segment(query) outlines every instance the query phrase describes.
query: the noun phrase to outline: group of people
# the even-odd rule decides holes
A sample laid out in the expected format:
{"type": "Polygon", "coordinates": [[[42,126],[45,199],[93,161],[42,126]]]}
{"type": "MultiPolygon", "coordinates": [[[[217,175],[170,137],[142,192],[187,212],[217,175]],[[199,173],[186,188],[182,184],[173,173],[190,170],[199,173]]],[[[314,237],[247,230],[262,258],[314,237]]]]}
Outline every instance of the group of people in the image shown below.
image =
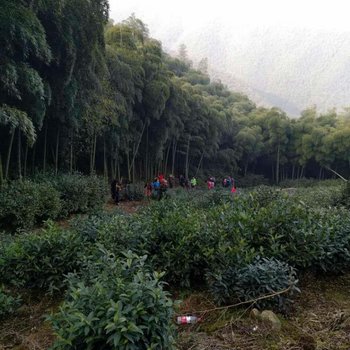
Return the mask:
{"type": "Polygon", "coordinates": [[[145,184],[144,189],[144,193],[147,198],[153,197],[159,200],[161,200],[166,193],[169,186],[173,187],[173,182],[171,177],[169,175],[169,181],[165,178],[163,174],[158,175],[160,176],[154,178],[153,182],[147,183],[145,184]]]}
{"type": "Polygon", "coordinates": [[[182,175],[180,175],[179,179],[179,183],[182,188],[184,188],[188,189],[197,187],[197,179],[193,176],[190,180],[182,175]]]}
{"type": "MultiPolygon", "coordinates": [[[[236,192],[236,188],[234,179],[230,176],[229,176],[222,178],[222,186],[225,188],[231,188],[231,192],[234,193],[236,192]]],[[[207,182],[207,186],[209,190],[214,189],[216,185],[216,181],[215,177],[211,177],[211,176],[205,181],[207,182]]]]}
{"type": "MultiPolygon", "coordinates": [[[[152,198],[160,200],[165,196],[168,189],[175,187],[175,178],[172,174],[168,175],[168,181],[163,174],[159,174],[153,181],[145,183],[144,188],[144,194],[146,198],[152,198]]],[[[113,180],[111,184],[111,195],[114,202],[118,205],[121,199],[122,184],[116,180],[113,180]]],[[[188,190],[196,188],[198,184],[196,177],[194,175],[190,180],[182,175],[180,175],[178,180],[181,187],[188,190]]],[[[222,186],[225,188],[231,188],[231,192],[234,193],[236,192],[236,188],[234,179],[230,176],[227,176],[222,179],[222,186]]],[[[208,190],[214,189],[217,183],[215,177],[209,176],[206,181],[208,190]]]]}

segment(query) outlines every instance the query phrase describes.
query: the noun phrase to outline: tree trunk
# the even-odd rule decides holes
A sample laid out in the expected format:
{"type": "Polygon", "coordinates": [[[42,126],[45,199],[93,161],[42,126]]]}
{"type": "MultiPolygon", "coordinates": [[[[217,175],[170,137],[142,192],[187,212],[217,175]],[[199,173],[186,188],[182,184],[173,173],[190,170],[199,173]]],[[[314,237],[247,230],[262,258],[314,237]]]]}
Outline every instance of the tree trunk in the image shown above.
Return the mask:
{"type": "Polygon", "coordinates": [[[327,166],[326,165],[326,169],[327,169],[337,176],[339,177],[346,182],[349,180],[346,179],[336,171],[327,166]]]}
{"type": "Polygon", "coordinates": [[[185,178],[188,179],[189,162],[189,158],[190,142],[191,136],[188,137],[188,138],[186,154],[185,163],[185,178]]]}
{"type": "Polygon", "coordinates": [[[22,178],[22,172],[21,149],[21,131],[19,127],[18,130],[18,153],[17,151],[18,159],[18,174],[20,181],[22,178]]]}
{"type": "Polygon", "coordinates": [[[96,150],[97,136],[96,132],[94,132],[93,135],[91,144],[90,161],[90,175],[94,174],[95,166],[96,150]]]}
{"type": "Polygon", "coordinates": [[[116,163],[117,161],[117,169],[118,177],[118,181],[122,181],[121,180],[120,165],[119,158],[118,156],[116,163]]]}
{"type": "Polygon", "coordinates": [[[2,158],[0,153],[0,189],[1,189],[4,182],[3,173],[3,171],[2,158]]]}
{"type": "Polygon", "coordinates": [[[114,161],[112,156],[111,154],[110,161],[110,165],[112,180],[114,180],[116,178],[116,174],[114,165],[114,161]]]}
{"type": "Polygon", "coordinates": [[[167,148],[166,156],[164,164],[164,176],[166,177],[168,165],[168,160],[171,146],[170,142],[167,148]]]}
{"type": "Polygon", "coordinates": [[[174,175],[175,167],[176,152],[177,150],[177,142],[174,137],[173,141],[172,154],[172,175],[174,175]]]}
{"type": "Polygon", "coordinates": [[[244,171],[244,176],[248,175],[247,174],[248,167],[249,163],[248,161],[245,162],[244,171]]]}
{"type": "Polygon", "coordinates": [[[126,154],[127,158],[127,164],[128,178],[129,182],[131,179],[131,168],[130,159],[130,155],[129,144],[128,147],[126,154]]]}
{"type": "Polygon", "coordinates": [[[47,120],[45,125],[44,142],[44,146],[43,163],[43,171],[45,174],[46,170],[46,165],[47,149],[47,135],[48,127],[48,123],[47,120]]]}
{"type": "Polygon", "coordinates": [[[13,143],[14,139],[15,129],[14,127],[11,132],[10,142],[9,145],[7,159],[6,163],[5,176],[5,180],[9,179],[8,178],[9,169],[11,156],[13,143]]]}
{"type": "Polygon", "coordinates": [[[58,173],[58,157],[59,149],[60,133],[60,128],[58,128],[57,132],[56,143],[55,160],[55,175],[59,174],[58,173]]]}
{"type": "Polygon", "coordinates": [[[106,181],[108,178],[108,173],[107,162],[106,153],[106,149],[105,134],[104,137],[104,141],[103,139],[104,143],[103,145],[104,149],[103,147],[104,159],[104,177],[106,181]]]}
{"type": "Polygon", "coordinates": [[[279,182],[279,175],[280,159],[280,145],[278,144],[277,152],[276,167],[276,184],[280,183],[279,182]]]}
{"type": "Polygon", "coordinates": [[[147,126],[146,143],[146,149],[145,166],[145,171],[146,181],[150,180],[149,179],[149,126],[147,126]]]}
{"type": "Polygon", "coordinates": [[[198,173],[203,160],[204,154],[204,150],[203,150],[201,155],[200,160],[197,167],[196,174],[195,172],[195,176],[196,178],[198,173]]]}
{"type": "Polygon", "coordinates": [[[74,138],[74,134],[72,131],[71,135],[70,146],[70,174],[74,173],[73,172],[73,144],[74,138]]]}
{"type": "Polygon", "coordinates": [[[138,142],[136,149],[134,151],[133,157],[131,165],[131,168],[135,167],[134,166],[135,161],[139,148],[144,132],[146,125],[146,121],[145,121],[143,126],[141,134],[139,139],[138,142]]]}
{"type": "Polygon", "coordinates": [[[294,180],[295,168],[295,164],[293,164],[292,169],[292,175],[291,173],[292,180],[294,180]]]}
{"type": "Polygon", "coordinates": [[[28,142],[26,142],[25,154],[24,163],[24,169],[23,176],[26,177],[27,175],[27,165],[28,153],[29,145],[28,147],[28,142]]]}
{"type": "Polygon", "coordinates": [[[95,173],[95,169],[96,157],[97,139],[97,134],[95,131],[94,137],[94,141],[93,156],[93,164],[92,162],[93,169],[93,173],[95,173]]]}
{"type": "Polygon", "coordinates": [[[132,170],[132,183],[135,183],[135,153],[136,155],[135,144],[133,150],[133,155],[132,170]]]}
{"type": "Polygon", "coordinates": [[[32,155],[32,165],[31,170],[33,174],[35,170],[35,166],[36,150],[36,143],[35,143],[33,148],[32,155]]]}

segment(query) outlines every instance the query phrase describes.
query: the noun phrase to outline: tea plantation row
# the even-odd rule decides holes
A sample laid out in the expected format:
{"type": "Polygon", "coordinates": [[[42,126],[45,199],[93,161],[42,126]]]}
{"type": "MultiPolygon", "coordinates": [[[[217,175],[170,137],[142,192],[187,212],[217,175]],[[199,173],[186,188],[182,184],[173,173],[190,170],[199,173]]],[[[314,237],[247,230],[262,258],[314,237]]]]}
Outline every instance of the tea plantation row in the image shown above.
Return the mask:
{"type": "Polygon", "coordinates": [[[100,177],[92,176],[85,176],[78,174],[72,175],[64,175],[48,177],[39,176],[35,179],[22,181],[14,181],[4,184],[0,190],[0,229],[13,230],[29,229],[47,219],[53,219],[64,218],[73,213],[83,213],[100,209],[105,201],[106,187],[104,181],[100,177]]]}
{"type": "MultiPolygon", "coordinates": [[[[292,196],[265,186],[237,196],[221,191],[210,192],[194,191],[189,195],[182,192],[165,201],[155,202],[134,215],[114,214],[102,214],[74,220],[69,230],[60,229],[51,223],[38,235],[22,235],[5,239],[0,248],[0,274],[8,292],[0,291],[0,300],[4,299],[13,310],[19,298],[8,294],[9,290],[24,288],[43,289],[47,291],[66,290],[65,300],[59,312],[49,318],[58,336],[54,349],[175,349],[175,332],[172,319],[174,307],[168,291],[181,288],[207,288],[219,305],[252,299],[283,290],[288,292],[258,302],[259,307],[272,307],[287,312],[294,295],[298,292],[298,276],[305,271],[337,274],[347,271],[350,265],[350,219],[348,209],[334,206],[342,194],[337,189],[328,206],[306,204],[301,199],[302,191],[292,196]]],[[[319,195],[310,189],[306,196],[319,195]]]]}

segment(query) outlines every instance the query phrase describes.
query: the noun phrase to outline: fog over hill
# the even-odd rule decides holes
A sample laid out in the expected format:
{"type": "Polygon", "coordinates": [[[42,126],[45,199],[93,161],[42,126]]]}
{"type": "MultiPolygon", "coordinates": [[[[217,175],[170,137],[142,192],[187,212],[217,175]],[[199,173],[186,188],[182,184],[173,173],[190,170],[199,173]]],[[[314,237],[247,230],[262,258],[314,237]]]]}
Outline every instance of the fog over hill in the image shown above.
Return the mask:
{"type": "Polygon", "coordinates": [[[339,33],[310,30],[293,30],[289,28],[282,28],[279,32],[275,30],[257,28],[245,33],[243,40],[234,33],[230,36],[224,26],[216,23],[212,24],[198,32],[188,33],[182,33],[176,42],[171,39],[165,41],[165,47],[174,53],[180,43],[185,43],[188,49],[189,55],[195,61],[208,56],[210,75],[215,79],[219,79],[233,89],[244,92],[253,99],[256,103],[269,106],[278,106],[293,116],[297,116],[305,108],[315,105],[322,111],[335,107],[350,106],[350,33],[339,33]]]}
{"type": "MultiPolygon", "coordinates": [[[[189,58],[196,62],[207,56],[209,63],[209,71],[212,78],[220,80],[234,90],[244,92],[257,104],[269,106],[278,106],[292,116],[298,116],[301,110],[316,105],[321,112],[334,107],[350,106],[350,29],[344,25],[334,31],[331,27],[292,25],[297,19],[297,14],[304,15],[303,22],[307,21],[307,16],[315,10],[323,10],[323,17],[327,18],[327,7],[310,7],[309,13],[302,13],[303,7],[298,8],[292,7],[294,18],[284,17],[291,22],[283,26],[283,16],[278,24],[261,23],[254,25],[258,17],[257,13],[251,23],[239,22],[239,14],[224,17],[220,16],[204,17],[212,8],[203,13],[203,20],[200,16],[192,21],[187,16],[191,9],[183,8],[183,12],[177,14],[176,9],[166,17],[164,8],[151,13],[136,0],[134,8],[125,10],[118,16],[129,14],[133,11],[149,25],[152,36],[161,40],[166,51],[175,54],[178,50],[180,44],[186,44],[189,58]]],[[[329,11],[339,11],[333,17],[333,24],[342,9],[332,6],[329,11]]],[[[245,21],[249,21],[249,15],[242,13],[245,17],[245,21]]],[[[266,11],[262,16],[267,17],[266,11]]]]}

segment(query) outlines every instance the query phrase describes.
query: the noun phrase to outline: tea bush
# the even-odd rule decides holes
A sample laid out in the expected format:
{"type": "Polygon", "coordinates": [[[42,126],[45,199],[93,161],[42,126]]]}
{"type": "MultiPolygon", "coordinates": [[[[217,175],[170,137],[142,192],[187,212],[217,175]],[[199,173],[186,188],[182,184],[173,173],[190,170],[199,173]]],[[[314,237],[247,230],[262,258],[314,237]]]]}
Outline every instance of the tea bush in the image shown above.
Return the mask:
{"type": "Polygon", "coordinates": [[[31,234],[18,236],[11,242],[0,245],[0,273],[3,283],[18,287],[41,288],[52,292],[65,286],[64,275],[79,269],[81,264],[81,257],[87,249],[86,244],[77,233],[60,229],[49,222],[47,227],[39,234],[35,235],[31,234]]]}
{"type": "Polygon", "coordinates": [[[21,303],[21,299],[18,297],[14,297],[8,293],[0,286],[0,319],[1,319],[10,314],[14,313],[21,303]]]}
{"type": "Polygon", "coordinates": [[[286,311],[294,294],[301,291],[297,287],[296,271],[292,267],[285,263],[275,259],[258,258],[243,268],[238,268],[234,266],[229,266],[215,273],[208,273],[209,288],[215,300],[220,304],[227,304],[242,301],[248,301],[255,300],[262,297],[284,291],[284,294],[278,294],[269,298],[257,300],[254,304],[261,308],[267,308],[271,307],[276,308],[280,311],[286,311]]]}
{"type": "Polygon", "coordinates": [[[156,203],[148,208],[143,214],[146,219],[147,224],[144,236],[146,240],[143,247],[148,253],[153,267],[165,271],[165,278],[170,284],[188,287],[203,282],[204,275],[203,271],[210,266],[216,249],[220,240],[218,236],[210,230],[207,224],[206,214],[204,210],[193,210],[192,207],[185,204],[181,205],[175,201],[170,203],[162,202],[156,203]]]}
{"type": "Polygon", "coordinates": [[[60,198],[62,202],[62,210],[60,215],[64,217],[74,213],[85,213],[91,211],[95,211],[102,208],[103,203],[105,202],[106,186],[102,178],[95,176],[86,176],[79,174],[75,174],[71,175],[61,175],[53,179],[53,184],[60,194],[60,198]]]}
{"type": "Polygon", "coordinates": [[[117,256],[120,257],[125,250],[128,249],[140,255],[144,255],[148,253],[147,249],[148,245],[147,217],[137,215],[137,214],[130,215],[121,213],[102,213],[94,215],[90,215],[87,217],[79,217],[72,221],[72,228],[81,236],[83,240],[88,240],[89,242],[101,244],[109,248],[107,249],[117,256]]]}
{"type": "Polygon", "coordinates": [[[349,180],[346,185],[347,186],[343,187],[342,192],[337,203],[334,204],[340,204],[344,206],[349,209],[350,209],[350,180],[349,180]]]}
{"type": "Polygon", "coordinates": [[[29,181],[14,181],[7,184],[1,189],[0,204],[0,225],[5,228],[18,229],[30,229],[37,223],[50,218],[53,219],[57,218],[61,210],[61,204],[58,191],[54,188],[52,184],[46,182],[40,183],[36,183],[29,181]]]}
{"type": "Polygon", "coordinates": [[[139,257],[129,252],[122,260],[116,260],[114,256],[101,248],[99,258],[87,263],[84,270],[80,276],[73,274],[68,277],[69,287],[67,298],[56,315],[49,317],[58,338],[52,349],[116,349],[120,350],[175,349],[174,328],[172,321],[173,311],[173,304],[168,294],[163,288],[163,284],[160,280],[161,274],[151,273],[145,266],[145,257],[139,257]]]}
{"type": "Polygon", "coordinates": [[[95,176],[85,176],[78,174],[72,175],[61,175],[48,178],[44,176],[38,176],[32,181],[15,181],[5,184],[1,190],[0,201],[0,227],[13,230],[24,229],[31,229],[35,224],[39,224],[48,219],[54,220],[59,217],[66,217],[70,214],[75,213],[84,213],[101,209],[105,200],[105,193],[106,185],[103,179],[95,176]]]}

